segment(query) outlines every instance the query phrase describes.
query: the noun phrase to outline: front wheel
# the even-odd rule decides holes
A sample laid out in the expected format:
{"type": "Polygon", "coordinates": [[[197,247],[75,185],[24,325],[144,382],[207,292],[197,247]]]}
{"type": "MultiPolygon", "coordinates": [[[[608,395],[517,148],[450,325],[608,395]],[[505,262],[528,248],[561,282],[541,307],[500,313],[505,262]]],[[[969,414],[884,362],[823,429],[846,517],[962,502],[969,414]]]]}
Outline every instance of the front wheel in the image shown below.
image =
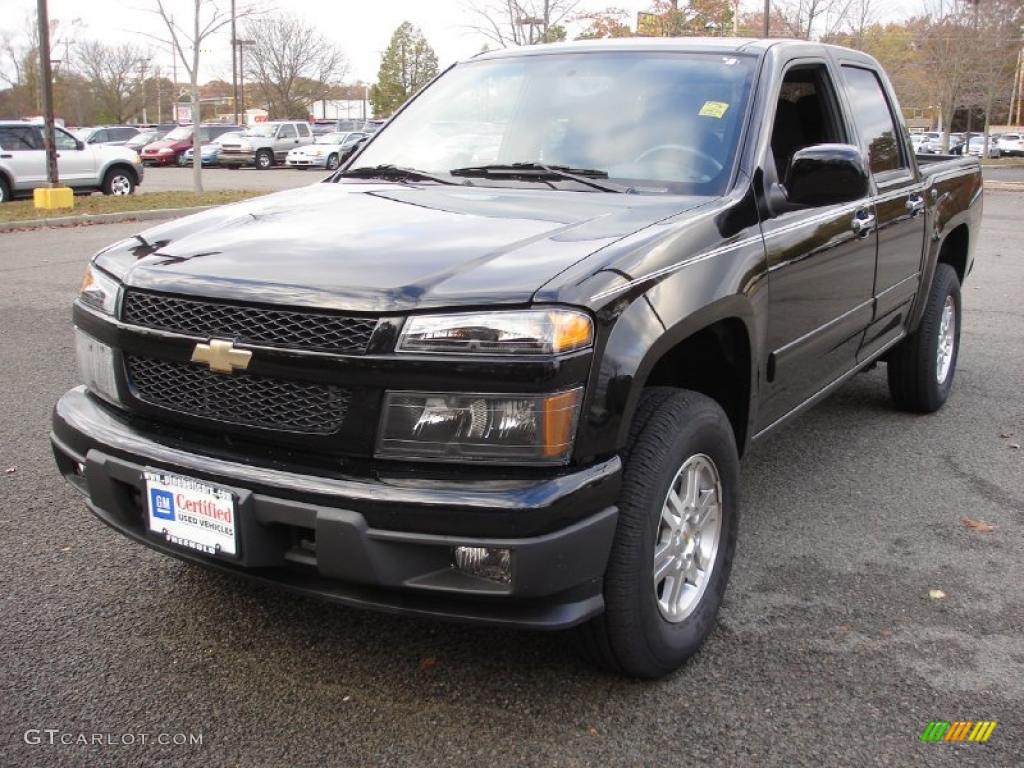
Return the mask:
{"type": "Polygon", "coordinates": [[[132,174],[128,171],[118,168],[114,168],[107,172],[102,183],[102,190],[105,195],[123,196],[130,195],[135,191],[135,180],[132,174]]]}
{"type": "Polygon", "coordinates": [[[269,150],[260,150],[256,155],[255,160],[255,164],[258,169],[263,170],[271,168],[274,162],[273,153],[269,150]]]}
{"type": "Polygon", "coordinates": [[[326,169],[332,171],[337,169],[340,163],[339,154],[332,154],[327,158],[326,165],[326,169]]]}
{"type": "Polygon", "coordinates": [[[938,410],[947,399],[951,391],[958,358],[961,320],[961,295],[959,279],[955,270],[949,264],[939,263],[936,268],[924,312],[918,329],[890,352],[887,359],[887,378],[891,396],[898,407],[904,410],[921,413],[930,413],[938,410]]]}
{"type": "Polygon", "coordinates": [[[9,202],[12,196],[10,188],[5,178],[0,174],[0,203],[9,202]]]}
{"type": "Polygon", "coordinates": [[[594,662],[613,671],[641,678],[660,678],[674,671],[700,648],[713,627],[724,594],[735,549],[738,524],[737,490],[739,463],[734,434],[726,414],[715,401],[697,392],[653,387],[642,394],[625,457],[618,523],[605,577],[605,613],[581,628],[583,647],[594,662]]]}

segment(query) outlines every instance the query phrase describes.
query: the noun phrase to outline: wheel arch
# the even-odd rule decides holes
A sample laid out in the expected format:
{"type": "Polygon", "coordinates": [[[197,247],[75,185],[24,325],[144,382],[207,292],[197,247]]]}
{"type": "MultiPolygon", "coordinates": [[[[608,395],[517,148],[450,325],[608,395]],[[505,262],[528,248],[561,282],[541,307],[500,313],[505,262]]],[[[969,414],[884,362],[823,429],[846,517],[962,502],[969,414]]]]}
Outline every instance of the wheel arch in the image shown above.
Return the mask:
{"type": "Polygon", "coordinates": [[[99,177],[99,185],[102,187],[108,175],[115,170],[122,170],[127,172],[131,177],[134,185],[139,185],[139,177],[135,168],[127,161],[118,159],[110,162],[103,169],[99,177]]]}
{"type": "MultiPolygon", "coordinates": [[[[750,441],[757,368],[754,355],[753,308],[745,295],[737,294],[722,298],[686,315],[670,326],[657,329],[656,337],[642,352],[631,378],[628,395],[623,406],[618,443],[624,445],[643,390],[650,386],[671,386],[701,392],[720,404],[732,425],[738,451],[742,455],[750,441]],[[701,359],[702,365],[689,364],[695,358],[701,359]]],[[[654,309],[642,301],[634,302],[656,317],[654,309]]],[[[635,342],[642,344],[643,338],[634,338],[635,342]]]]}

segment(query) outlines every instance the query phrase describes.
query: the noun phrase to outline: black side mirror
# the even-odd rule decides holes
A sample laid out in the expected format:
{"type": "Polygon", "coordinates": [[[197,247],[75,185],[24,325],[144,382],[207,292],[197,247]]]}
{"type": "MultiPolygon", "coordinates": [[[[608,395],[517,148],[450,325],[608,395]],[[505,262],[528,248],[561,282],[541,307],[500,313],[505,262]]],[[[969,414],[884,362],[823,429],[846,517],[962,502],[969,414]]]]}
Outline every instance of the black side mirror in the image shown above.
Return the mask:
{"type": "Polygon", "coordinates": [[[816,207],[853,202],[867,196],[869,189],[869,177],[862,153],[856,146],[842,144],[820,144],[801,149],[794,153],[784,180],[786,198],[790,204],[801,206],[816,207]]]}

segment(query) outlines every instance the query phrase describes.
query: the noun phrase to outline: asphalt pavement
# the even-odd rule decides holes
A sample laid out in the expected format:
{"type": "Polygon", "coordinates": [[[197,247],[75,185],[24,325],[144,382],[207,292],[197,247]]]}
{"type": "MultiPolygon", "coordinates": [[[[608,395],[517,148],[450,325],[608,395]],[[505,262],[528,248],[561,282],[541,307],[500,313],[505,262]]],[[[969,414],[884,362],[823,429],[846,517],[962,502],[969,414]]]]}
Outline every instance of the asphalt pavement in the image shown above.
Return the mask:
{"type": "MultiPolygon", "coordinates": [[[[202,169],[203,188],[208,191],[225,190],[244,190],[275,191],[308,185],[317,182],[329,174],[321,169],[303,169],[276,167],[266,170],[251,168],[234,169],[212,167],[202,169]]],[[[193,189],[192,168],[169,167],[146,167],[143,182],[139,188],[139,192],[189,191],[193,189]]]]}
{"type": "MultiPolygon", "coordinates": [[[[0,428],[0,765],[423,766],[502,765],[621,766],[1021,766],[1024,743],[1024,460],[1024,426],[1024,259],[1019,248],[1022,194],[989,194],[975,271],[966,284],[962,353],[952,397],[939,414],[902,415],[889,402],[883,367],[856,377],[839,392],[757,447],[743,464],[741,539],[720,622],[702,652],[668,680],[643,684],[600,673],[575,657],[571,636],[461,627],[339,608],[192,567],[132,543],[95,520],[54,469],[47,440],[51,404],[76,381],[69,308],[89,254],[141,227],[131,223],[0,234],[0,354],[3,360],[0,428]],[[931,720],[998,720],[986,744],[921,743],[920,735],[931,720]],[[987,533],[965,527],[963,517],[993,526],[987,533]]],[[[274,175],[224,171],[242,178],[274,175]]]]}

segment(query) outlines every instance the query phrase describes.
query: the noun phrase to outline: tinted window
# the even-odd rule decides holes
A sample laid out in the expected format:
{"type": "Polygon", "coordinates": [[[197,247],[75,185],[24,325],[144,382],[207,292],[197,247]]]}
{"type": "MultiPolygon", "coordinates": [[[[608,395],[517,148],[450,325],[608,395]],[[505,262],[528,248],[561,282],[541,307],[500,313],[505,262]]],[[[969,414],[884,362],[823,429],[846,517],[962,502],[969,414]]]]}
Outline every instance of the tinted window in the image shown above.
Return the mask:
{"type": "Polygon", "coordinates": [[[900,168],[905,166],[900,147],[901,130],[894,121],[882,86],[876,74],[872,71],[856,67],[843,66],[847,93],[868,159],[870,170],[875,174],[900,168]]]}
{"type": "Polygon", "coordinates": [[[42,142],[39,128],[15,126],[0,126],[0,147],[7,151],[26,151],[42,149],[42,142]]]}
{"type": "Polygon", "coordinates": [[[772,151],[779,177],[784,179],[792,157],[800,149],[823,143],[845,143],[845,135],[834,119],[834,90],[825,65],[794,67],[786,73],[778,97],[771,141],[772,151]]]}
{"type": "Polygon", "coordinates": [[[297,127],[299,135],[303,137],[307,137],[310,135],[309,128],[303,124],[299,124],[297,127]]]}
{"type": "Polygon", "coordinates": [[[103,129],[95,132],[88,138],[88,143],[95,144],[110,141],[110,131],[103,129]]]}
{"type": "Polygon", "coordinates": [[[278,138],[285,139],[292,138],[296,138],[296,130],[294,126],[289,124],[281,126],[278,134],[278,138]]]}

